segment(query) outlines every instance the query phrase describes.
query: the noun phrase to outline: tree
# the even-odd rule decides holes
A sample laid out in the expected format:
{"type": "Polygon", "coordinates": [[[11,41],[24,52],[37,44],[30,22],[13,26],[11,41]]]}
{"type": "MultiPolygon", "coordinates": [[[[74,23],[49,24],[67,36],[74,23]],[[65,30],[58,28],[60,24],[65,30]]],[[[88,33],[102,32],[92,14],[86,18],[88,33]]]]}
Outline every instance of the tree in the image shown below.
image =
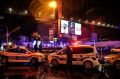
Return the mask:
{"type": "Polygon", "coordinates": [[[38,32],[33,32],[32,36],[33,36],[35,40],[40,40],[40,34],[39,36],[38,32]]]}
{"type": "Polygon", "coordinates": [[[38,51],[38,47],[39,49],[38,45],[38,41],[42,40],[40,38],[40,34],[39,36],[38,32],[33,32],[32,37],[33,35],[35,42],[36,40],[36,43],[34,47],[35,51],[38,51]]]}

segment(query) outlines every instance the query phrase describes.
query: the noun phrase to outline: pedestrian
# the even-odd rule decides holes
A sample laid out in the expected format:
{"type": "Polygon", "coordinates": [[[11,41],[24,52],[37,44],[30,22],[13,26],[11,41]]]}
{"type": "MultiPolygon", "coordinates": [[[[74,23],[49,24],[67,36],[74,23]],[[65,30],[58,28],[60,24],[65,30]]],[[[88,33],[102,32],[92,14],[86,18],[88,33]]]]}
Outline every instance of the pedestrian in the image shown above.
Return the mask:
{"type": "Polygon", "coordinates": [[[67,55],[67,65],[72,65],[72,51],[70,47],[68,46],[66,46],[66,48],[65,52],[67,55]]]}
{"type": "Polygon", "coordinates": [[[25,49],[26,48],[24,44],[23,43],[20,47],[20,48],[25,49]]]}
{"type": "Polygon", "coordinates": [[[27,44],[27,49],[30,50],[30,43],[27,44]]]}
{"type": "Polygon", "coordinates": [[[17,48],[17,45],[14,43],[12,47],[13,48],[17,48]]]}
{"type": "Polygon", "coordinates": [[[39,51],[42,52],[42,44],[40,44],[39,47],[39,51]]]}

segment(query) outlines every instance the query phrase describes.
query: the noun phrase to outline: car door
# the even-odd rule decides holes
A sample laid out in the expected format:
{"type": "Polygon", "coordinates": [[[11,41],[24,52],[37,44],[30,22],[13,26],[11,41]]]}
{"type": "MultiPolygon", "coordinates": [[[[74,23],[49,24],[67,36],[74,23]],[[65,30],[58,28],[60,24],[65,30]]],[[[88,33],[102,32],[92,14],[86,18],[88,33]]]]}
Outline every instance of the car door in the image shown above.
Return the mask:
{"type": "Polygon", "coordinates": [[[62,50],[57,53],[57,54],[60,64],[67,64],[67,56],[64,50],[62,50]]]}
{"type": "Polygon", "coordinates": [[[72,47],[73,53],[72,64],[77,65],[81,65],[82,63],[82,58],[83,56],[80,52],[80,48],[78,47],[72,47]]]}
{"type": "Polygon", "coordinates": [[[73,59],[74,60],[73,63],[76,64],[80,65],[84,63],[82,62],[86,59],[95,58],[96,56],[95,52],[94,54],[94,49],[89,47],[77,47],[79,48],[74,48],[74,52],[73,59]]]}
{"type": "Polygon", "coordinates": [[[17,48],[16,57],[16,62],[29,62],[31,55],[31,54],[27,52],[30,52],[24,49],[19,48],[18,50],[17,48]]]}
{"type": "Polygon", "coordinates": [[[14,48],[15,49],[10,49],[6,50],[4,54],[5,54],[6,57],[8,57],[8,62],[15,62],[16,58],[15,55],[16,57],[16,49],[14,48]]]}

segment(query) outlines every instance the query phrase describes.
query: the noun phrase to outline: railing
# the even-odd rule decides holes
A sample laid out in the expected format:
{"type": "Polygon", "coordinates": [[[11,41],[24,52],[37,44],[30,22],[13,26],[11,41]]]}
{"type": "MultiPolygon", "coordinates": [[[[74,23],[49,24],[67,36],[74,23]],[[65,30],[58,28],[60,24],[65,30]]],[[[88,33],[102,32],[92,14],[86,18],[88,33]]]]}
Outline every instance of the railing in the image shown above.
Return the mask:
{"type": "MultiPolygon", "coordinates": [[[[100,42],[95,42],[95,46],[98,47],[109,47],[107,46],[114,47],[120,47],[120,41],[102,41],[100,42]]],[[[94,45],[94,42],[85,42],[85,44],[94,45]]]]}

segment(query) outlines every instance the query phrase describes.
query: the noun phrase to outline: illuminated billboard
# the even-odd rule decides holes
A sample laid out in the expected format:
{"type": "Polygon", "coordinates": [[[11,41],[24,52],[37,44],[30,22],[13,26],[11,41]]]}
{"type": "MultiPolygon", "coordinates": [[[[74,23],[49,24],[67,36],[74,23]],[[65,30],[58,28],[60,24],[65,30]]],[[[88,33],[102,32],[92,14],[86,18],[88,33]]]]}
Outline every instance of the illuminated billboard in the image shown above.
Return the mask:
{"type": "Polygon", "coordinates": [[[75,23],[75,35],[81,35],[81,24],[79,23],[75,23]]]}
{"type": "Polygon", "coordinates": [[[64,33],[68,34],[68,22],[70,21],[62,20],[61,21],[61,28],[60,29],[61,33],[64,33]]]}
{"type": "Polygon", "coordinates": [[[71,22],[71,25],[69,26],[71,26],[69,31],[71,32],[69,33],[74,35],[75,33],[75,22],[71,22]]]}
{"type": "Polygon", "coordinates": [[[79,23],[69,21],[65,20],[60,20],[60,33],[68,34],[77,35],[81,35],[81,24],[79,23]]]}

